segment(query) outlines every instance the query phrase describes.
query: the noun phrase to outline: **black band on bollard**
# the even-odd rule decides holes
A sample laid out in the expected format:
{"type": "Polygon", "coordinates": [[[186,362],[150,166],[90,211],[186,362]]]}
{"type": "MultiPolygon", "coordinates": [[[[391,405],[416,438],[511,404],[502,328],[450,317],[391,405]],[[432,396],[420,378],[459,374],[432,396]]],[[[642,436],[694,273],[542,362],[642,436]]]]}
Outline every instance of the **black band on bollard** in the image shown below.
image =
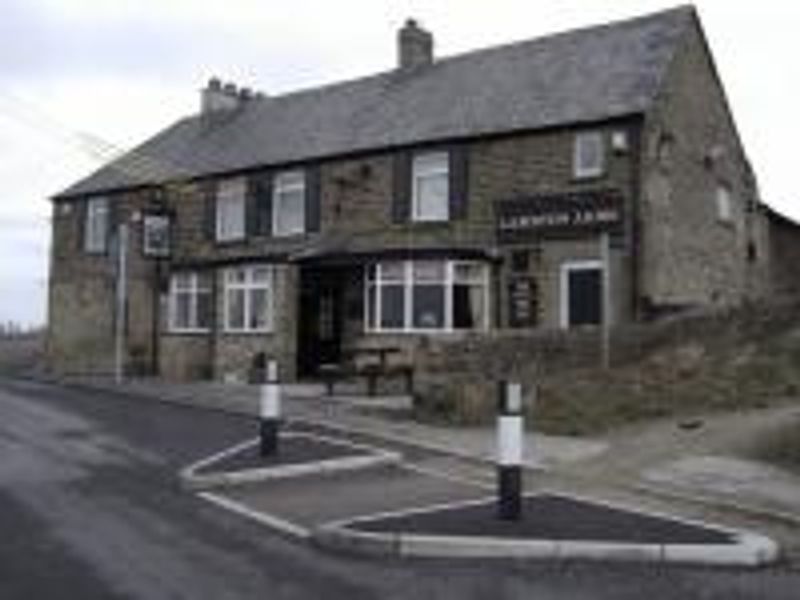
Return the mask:
{"type": "Polygon", "coordinates": [[[277,454],[278,450],[279,419],[266,419],[262,418],[260,421],[260,456],[265,457],[277,454]]]}
{"type": "Polygon", "coordinates": [[[513,466],[501,465],[498,468],[498,494],[497,515],[499,519],[506,520],[520,520],[522,513],[522,475],[521,466],[517,465],[513,466]]]}

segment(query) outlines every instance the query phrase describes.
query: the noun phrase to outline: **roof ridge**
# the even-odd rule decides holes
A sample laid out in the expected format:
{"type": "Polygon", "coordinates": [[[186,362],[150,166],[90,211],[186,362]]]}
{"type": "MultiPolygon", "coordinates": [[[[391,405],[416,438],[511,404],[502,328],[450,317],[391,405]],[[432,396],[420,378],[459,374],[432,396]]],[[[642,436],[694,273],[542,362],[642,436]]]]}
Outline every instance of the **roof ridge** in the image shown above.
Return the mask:
{"type": "MultiPolygon", "coordinates": [[[[647,21],[661,19],[671,14],[676,16],[682,13],[688,15],[697,13],[694,4],[682,4],[674,7],[645,14],[622,18],[610,22],[588,25],[498,44],[471,49],[434,59],[432,64],[420,70],[420,73],[427,72],[439,66],[473,58],[477,55],[504,51],[511,48],[550,42],[558,38],[584,35],[591,32],[635,26],[647,21]]],[[[399,73],[396,67],[368,74],[292,90],[276,95],[268,95],[250,100],[251,105],[287,100],[294,100],[298,96],[329,92],[335,89],[383,78],[389,78],[399,73]]],[[[200,115],[188,115],[188,118],[195,117],[200,115]]]]}

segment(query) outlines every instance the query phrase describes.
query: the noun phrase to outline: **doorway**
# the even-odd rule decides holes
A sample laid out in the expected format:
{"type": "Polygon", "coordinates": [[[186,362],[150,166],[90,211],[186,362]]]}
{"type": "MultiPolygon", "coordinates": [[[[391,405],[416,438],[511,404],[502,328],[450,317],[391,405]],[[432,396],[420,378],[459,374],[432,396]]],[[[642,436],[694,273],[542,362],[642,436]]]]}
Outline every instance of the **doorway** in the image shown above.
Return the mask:
{"type": "Polygon", "coordinates": [[[307,267],[300,270],[300,290],[298,324],[298,375],[303,376],[312,376],[317,374],[320,365],[340,362],[342,350],[343,320],[344,315],[343,306],[344,291],[347,278],[342,268],[317,268],[307,267]]]}
{"type": "Polygon", "coordinates": [[[561,316],[561,328],[568,328],[587,325],[598,325],[602,324],[603,306],[603,266],[601,261],[580,261],[564,263],[561,268],[560,310],[561,316]]]}

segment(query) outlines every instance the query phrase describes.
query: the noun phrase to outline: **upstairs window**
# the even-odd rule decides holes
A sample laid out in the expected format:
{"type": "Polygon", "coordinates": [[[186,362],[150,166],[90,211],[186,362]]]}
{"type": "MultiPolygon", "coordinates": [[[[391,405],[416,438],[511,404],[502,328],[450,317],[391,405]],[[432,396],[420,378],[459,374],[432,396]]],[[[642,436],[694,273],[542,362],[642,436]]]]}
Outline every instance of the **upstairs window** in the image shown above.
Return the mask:
{"type": "Polygon", "coordinates": [[[716,198],[717,218],[722,222],[729,223],[733,220],[732,209],[732,203],[731,192],[726,186],[721,185],[717,187],[716,198]]]}
{"type": "Polygon", "coordinates": [[[419,222],[432,221],[447,221],[449,217],[449,158],[446,152],[417,154],[413,159],[412,166],[412,219],[419,222]]]}
{"type": "Polygon", "coordinates": [[[210,328],[212,313],[211,288],[209,277],[195,272],[176,273],[170,279],[169,308],[169,330],[178,333],[207,332],[210,328]]]}
{"type": "Polygon", "coordinates": [[[239,332],[250,333],[271,331],[273,327],[273,267],[263,265],[231,268],[225,271],[225,329],[229,332],[239,332]]]}
{"type": "Polygon", "coordinates": [[[273,236],[287,236],[305,233],[306,216],[305,212],[306,196],[306,186],[305,175],[303,171],[291,171],[278,174],[274,179],[273,190],[273,236]]]}
{"type": "Polygon", "coordinates": [[[600,176],[604,173],[605,165],[605,142],[603,133],[594,131],[592,132],[584,132],[576,134],[574,141],[574,165],[573,170],[575,178],[587,178],[600,176]]]}
{"type": "Polygon", "coordinates": [[[105,253],[108,247],[109,231],[109,203],[107,197],[96,197],[88,200],[87,204],[84,227],[84,250],[88,253],[105,253]]]}
{"type": "Polygon", "coordinates": [[[246,183],[244,178],[238,178],[220,181],[217,188],[216,201],[216,241],[223,242],[242,240],[245,236],[246,183]]]}

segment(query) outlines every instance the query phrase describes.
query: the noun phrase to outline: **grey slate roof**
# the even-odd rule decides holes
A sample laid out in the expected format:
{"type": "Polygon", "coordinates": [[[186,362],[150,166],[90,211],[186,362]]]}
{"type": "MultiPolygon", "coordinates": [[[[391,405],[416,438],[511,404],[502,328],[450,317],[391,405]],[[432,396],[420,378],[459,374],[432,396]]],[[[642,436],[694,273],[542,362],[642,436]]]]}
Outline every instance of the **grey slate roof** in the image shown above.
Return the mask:
{"type": "Polygon", "coordinates": [[[408,73],[392,71],[343,83],[253,101],[212,123],[197,115],[180,120],[134,150],[62,192],[60,196],[79,195],[198,176],[419,143],[587,122],[643,112],[657,93],[678,42],[694,15],[694,8],[686,6],[630,20],[553,35],[436,60],[433,65],[408,73]]]}

